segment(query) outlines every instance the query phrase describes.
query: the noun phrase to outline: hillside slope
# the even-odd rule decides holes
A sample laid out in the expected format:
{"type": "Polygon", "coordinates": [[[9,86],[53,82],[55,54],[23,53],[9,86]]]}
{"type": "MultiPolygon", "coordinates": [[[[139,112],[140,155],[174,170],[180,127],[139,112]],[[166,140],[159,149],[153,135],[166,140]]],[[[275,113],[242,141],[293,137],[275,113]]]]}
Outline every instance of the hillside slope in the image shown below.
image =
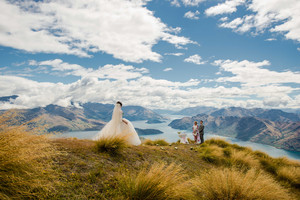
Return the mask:
{"type": "Polygon", "coordinates": [[[258,199],[267,200],[271,199],[290,200],[297,200],[300,194],[300,163],[284,158],[273,158],[261,151],[253,151],[249,148],[228,143],[223,140],[215,139],[206,140],[204,144],[184,144],[174,143],[170,144],[163,140],[145,140],[140,146],[131,146],[126,144],[125,139],[121,137],[111,138],[104,138],[98,141],[86,140],[81,140],[74,138],[61,139],[49,138],[44,135],[37,135],[22,126],[10,126],[11,115],[0,116],[0,163],[0,199],[98,199],[121,200],[135,199],[176,200],[204,200],[227,199],[229,194],[233,195],[235,199],[258,199]]]}
{"type": "Polygon", "coordinates": [[[238,138],[238,139],[261,143],[271,145],[280,148],[293,151],[300,151],[300,122],[276,122],[256,117],[223,116],[219,116],[215,117],[211,115],[201,114],[191,117],[185,117],[181,119],[177,119],[172,121],[169,125],[173,128],[184,130],[191,130],[191,127],[194,121],[198,121],[203,120],[205,125],[205,132],[220,135],[238,138]]]}
{"type": "MultiPolygon", "coordinates": [[[[186,181],[196,176],[204,176],[206,172],[214,169],[219,170],[223,173],[232,165],[233,168],[247,171],[252,168],[256,168],[261,170],[268,175],[264,176],[264,183],[254,183],[243,181],[244,186],[249,188],[257,184],[260,189],[265,190],[264,184],[270,179],[274,184],[286,189],[289,194],[288,199],[295,200],[300,193],[297,189],[299,183],[289,182],[284,178],[276,174],[281,174],[281,170],[290,167],[300,170],[300,164],[280,158],[276,159],[272,158],[265,154],[257,151],[254,152],[247,148],[229,144],[223,141],[213,140],[207,141],[205,145],[200,146],[196,145],[185,145],[173,143],[171,146],[161,146],[159,141],[155,142],[145,143],[144,145],[135,147],[126,147],[117,154],[109,154],[105,152],[95,152],[95,142],[88,140],[60,139],[53,142],[60,150],[66,152],[66,156],[61,156],[56,159],[59,166],[59,170],[65,172],[61,178],[62,185],[56,189],[56,193],[53,193],[51,198],[66,199],[85,199],[89,198],[102,199],[127,199],[122,190],[122,180],[124,180],[124,176],[130,176],[132,180],[143,170],[147,169],[155,163],[162,163],[167,166],[174,162],[183,169],[182,173],[187,175],[184,180],[186,181]],[[276,172],[268,171],[271,165],[276,172]],[[151,146],[145,144],[151,144],[151,146]]],[[[189,199],[203,199],[201,194],[189,199]]],[[[269,199],[262,196],[265,194],[258,194],[258,199],[269,199]]],[[[213,189],[218,190],[218,185],[213,189]]],[[[284,197],[275,199],[286,199],[284,197]]],[[[297,177],[300,175],[293,174],[297,177]]],[[[280,188],[275,189],[280,191],[280,188]]],[[[239,179],[242,177],[235,177],[239,179]]],[[[176,179],[176,177],[171,178],[176,179]]]]}

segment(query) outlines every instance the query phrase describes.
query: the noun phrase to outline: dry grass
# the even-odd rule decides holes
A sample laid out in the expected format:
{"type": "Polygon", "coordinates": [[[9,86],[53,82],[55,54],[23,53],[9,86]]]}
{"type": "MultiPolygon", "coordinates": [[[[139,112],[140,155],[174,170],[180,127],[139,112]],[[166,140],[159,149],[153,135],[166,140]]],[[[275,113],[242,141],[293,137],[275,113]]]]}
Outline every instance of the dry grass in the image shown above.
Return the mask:
{"type": "Polygon", "coordinates": [[[182,199],[195,199],[194,193],[192,190],[192,186],[187,176],[180,167],[173,164],[166,166],[163,164],[154,163],[148,171],[144,169],[139,172],[137,176],[126,175],[121,178],[121,189],[123,194],[131,200],[154,200],[182,199]]]}
{"type": "Polygon", "coordinates": [[[259,168],[259,163],[252,154],[246,151],[241,151],[233,150],[231,155],[230,158],[231,161],[233,166],[237,168],[248,170],[252,168],[259,168]]]}
{"type": "Polygon", "coordinates": [[[256,150],[257,151],[253,151],[252,153],[255,157],[259,158],[270,159],[270,156],[264,152],[256,150]]]}
{"type": "Polygon", "coordinates": [[[104,152],[108,153],[113,156],[119,155],[124,148],[128,146],[127,143],[127,141],[125,137],[118,136],[115,136],[111,137],[103,137],[96,141],[95,146],[96,150],[99,152],[104,152]]]}
{"type": "Polygon", "coordinates": [[[163,139],[158,139],[154,140],[146,139],[143,143],[143,144],[153,146],[157,145],[155,146],[167,146],[170,144],[163,139]]]}
{"type": "Polygon", "coordinates": [[[0,199],[28,199],[45,198],[52,188],[54,175],[52,168],[52,158],[57,152],[52,146],[49,139],[45,136],[34,135],[29,133],[27,125],[11,126],[17,115],[15,112],[7,112],[0,116],[0,181],[0,199]]]}
{"type": "Polygon", "coordinates": [[[256,199],[265,200],[276,199],[285,200],[292,199],[284,188],[283,188],[275,181],[268,175],[267,175],[261,171],[257,171],[252,169],[244,173],[237,170],[225,168],[226,169],[213,169],[202,174],[202,176],[194,179],[193,183],[197,190],[199,199],[214,200],[241,200],[239,199],[248,200],[252,200],[256,199]]]}
{"type": "Polygon", "coordinates": [[[222,148],[224,148],[229,146],[232,145],[224,140],[215,138],[213,138],[206,141],[207,144],[213,144],[218,146],[222,148]]]}
{"type": "Polygon", "coordinates": [[[217,165],[221,165],[226,163],[227,165],[227,162],[224,162],[226,158],[224,155],[224,149],[213,143],[211,144],[207,143],[209,144],[204,144],[198,147],[197,146],[197,151],[200,153],[198,154],[201,159],[209,163],[217,165]]]}
{"type": "MultiPolygon", "coordinates": [[[[286,190],[296,197],[299,193],[299,163],[283,158],[273,158],[261,152],[253,152],[249,148],[241,147],[219,140],[209,140],[201,145],[189,145],[177,144],[173,146],[159,147],[170,144],[163,140],[146,141],[140,146],[126,146],[126,138],[119,137],[102,139],[98,141],[71,139],[60,139],[50,140],[46,137],[30,134],[27,126],[20,123],[20,126],[10,126],[13,121],[11,115],[7,113],[0,118],[0,199],[132,199],[221,199],[293,199],[287,194],[286,190]],[[169,165],[159,164],[157,162],[174,163],[169,165]],[[56,183],[57,177],[52,174],[58,174],[60,182],[56,183]],[[59,153],[54,147],[58,149],[66,154],[59,153]],[[201,176],[194,178],[199,172],[201,176]],[[52,160],[56,161],[54,167],[52,160]],[[117,155],[122,154],[116,157],[109,155],[117,155]]],[[[13,119],[23,121],[16,115],[13,119]]]]}
{"type": "Polygon", "coordinates": [[[297,167],[293,166],[285,166],[287,167],[283,167],[279,168],[278,173],[278,178],[282,180],[286,181],[292,185],[294,187],[300,189],[300,166],[297,167]]]}

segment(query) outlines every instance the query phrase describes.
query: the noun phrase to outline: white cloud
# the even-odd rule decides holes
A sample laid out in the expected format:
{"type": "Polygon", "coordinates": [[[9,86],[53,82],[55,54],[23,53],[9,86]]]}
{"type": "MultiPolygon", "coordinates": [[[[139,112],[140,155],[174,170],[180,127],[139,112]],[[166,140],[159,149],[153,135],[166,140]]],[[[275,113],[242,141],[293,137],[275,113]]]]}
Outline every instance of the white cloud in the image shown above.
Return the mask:
{"type": "Polygon", "coordinates": [[[29,60],[28,63],[31,67],[32,66],[38,65],[38,62],[34,60],[29,60]]]}
{"type": "Polygon", "coordinates": [[[56,60],[50,60],[44,61],[37,63],[38,65],[43,66],[50,66],[52,71],[60,71],[65,73],[65,75],[70,75],[82,77],[94,77],[104,79],[114,79],[121,80],[134,79],[140,77],[144,74],[149,73],[149,70],[145,68],[136,68],[132,66],[128,65],[118,64],[120,65],[112,65],[108,64],[102,67],[97,68],[99,69],[85,68],[76,64],[71,64],[64,62],[63,61],[59,59],[54,59],[56,60]]]}
{"type": "Polygon", "coordinates": [[[180,7],[180,5],[179,0],[171,0],[171,5],[178,7],[180,7]]]}
{"type": "Polygon", "coordinates": [[[218,82],[236,82],[241,83],[245,86],[261,86],[276,85],[286,83],[296,83],[300,84],[300,73],[298,72],[287,71],[283,72],[278,72],[269,70],[262,67],[271,65],[269,61],[265,60],[261,62],[253,62],[246,60],[241,61],[223,60],[217,60],[213,62],[216,66],[220,66],[221,69],[227,72],[231,72],[234,76],[222,77],[217,79],[218,82]]]}
{"type": "Polygon", "coordinates": [[[236,29],[239,25],[243,23],[243,20],[241,18],[237,18],[232,21],[230,22],[225,22],[219,25],[220,27],[227,28],[236,29]]]}
{"type": "Polygon", "coordinates": [[[166,68],[162,71],[168,72],[166,71],[172,71],[174,69],[172,68],[166,68]]]}
{"type": "Polygon", "coordinates": [[[284,1],[280,0],[263,0],[241,1],[237,0],[235,1],[229,0],[224,3],[219,4],[206,10],[205,12],[208,16],[212,16],[222,14],[236,12],[237,6],[244,4],[249,12],[245,16],[240,16],[230,22],[224,23],[219,27],[230,28],[237,32],[243,33],[250,32],[255,35],[262,33],[266,31],[282,33],[286,39],[294,40],[300,42],[300,1],[296,0],[288,0],[284,1]],[[232,6],[228,6],[230,2],[232,6]],[[236,24],[237,20],[240,23],[236,24]]]}
{"type": "Polygon", "coordinates": [[[181,56],[185,54],[182,53],[166,53],[163,55],[170,55],[177,56],[181,56]]]}
{"type": "Polygon", "coordinates": [[[218,5],[211,7],[204,11],[207,16],[216,16],[216,15],[232,13],[237,11],[237,9],[236,7],[245,3],[246,0],[228,0],[223,3],[219,3],[218,5]]]}
{"type": "Polygon", "coordinates": [[[191,19],[195,19],[195,20],[199,19],[199,16],[198,16],[200,13],[198,10],[194,12],[190,11],[186,12],[184,15],[185,18],[191,19]]]}
{"type": "Polygon", "coordinates": [[[224,76],[215,80],[218,82],[225,82],[240,83],[242,93],[247,95],[248,97],[252,96],[256,96],[256,99],[263,99],[260,102],[260,107],[300,107],[300,103],[291,97],[290,94],[294,93],[300,90],[296,85],[300,83],[300,73],[298,72],[287,71],[283,72],[272,71],[263,67],[271,65],[269,61],[265,60],[261,62],[253,62],[246,60],[242,61],[224,60],[216,60],[213,64],[220,67],[223,71],[232,73],[232,76],[224,76]],[[292,84],[295,86],[287,86],[287,84],[292,84]]]}
{"type": "Polygon", "coordinates": [[[171,4],[172,5],[178,7],[182,6],[181,5],[181,3],[185,6],[197,6],[201,3],[207,0],[169,0],[171,4]]]}
{"type": "Polygon", "coordinates": [[[78,56],[89,57],[91,53],[104,52],[112,55],[116,58],[132,62],[141,62],[145,60],[149,60],[157,62],[161,60],[161,55],[152,51],[152,47],[161,39],[177,46],[185,45],[193,42],[187,38],[170,34],[171,28],[165,24],[143,5],[148,1],[144,0],[127,1],[123,0],[101,0],[97,1],[91,0],[84,1],[76,0],[56,0],[43,2],[39,1],[27,0],[29,1],[0,1],[1,12],[0,15],[0,45],[11,47],[34,53],[40,52],[47,53],[73,54],[78,56]]]}
{"type": "Polygon", "coordinates": [[[184,58],[184,62],[186,62],[193,63],[198,65],[205,64],[205,62],[204,61],[200,61],[202,60],[201,56],[198,55],[198,54],[194,54],[196,55],[193,55],[185,59],[184,58]]]}
{"type": "Polygon", "coordinates": [[[274,38],[269,38],[264,41],[276,41],[278,39],[274,38]]]}
{"type": "Polygon", "coordinates": [[[228,17],[223,17],[219,19],[219,20],[223,22],[228,20],[228,17]]]}
{"type": "Polygon", "coordinates": [[[201,3],[205,1],[206,0],[182,0],[182,3],[186,6],[197,6],[201,3]]]}
{"type": "MultiPolygon", "coordinates": [[[[133,66],[123,65],[107,65],[95,69],[87,68],[74,64],[70,64],[58,59],[38,62],[36,61],[31,61],[33,67],[46,67],[53,72],[58,72],[62,74],[67,74],[79,76],[79,80],[73,82],[68,84],[59,83],[39,82],[15,76],[0,75],[0,96],[16,95],[20,96],[11,103],[0,103],[0,109],[17,108],[30,108],[52,104],[63,106],[70,106],[72,101],[78,104],[88,102],[113,103],[118,100],[122,101],[127,105],[138,105],[153,109],[157,108],[164,109],[179,109],[187,107],[201,105],[219,107],[229,106],[254,107],[274,107],[279,108],[283,107],[296,108],[300,108],[300,95],[294,95],[300,90],[294,84],[300,84],[300,73],[290,71],[280,72],[269,70],[270,66],[270,61],[254,62],[246,60],[242,61],[226,60],[216,60],[213,64],[221,69],[216,80],[202,80],[193,79],[183,82],[151,78],[148,70],[144,68],[137,68],[133,66]],[[205,86],[206,82],[215,83],[218,86],[205,86]]],[[[171,70],[167,68],[163,71],[171,70]]]]}
{"type": "Polygon", "coordinates": [[[17,94],[19,97],[11,104],[0,104],[1,109],[10,107],[25,108],[31,108],[41,106],[45,106],[49,104],[54,104],[62,106],[69,106],[73,102],[81,103],[90,102],[113,103],[117,100],[122,100],[128,105],[140,105],[152,108],[160,108],[165,107],[175,108],[184,106],[182,103],[186,104],[190,94],[183,88],[197,86],[200,81],[192,79],[186,82],[173,82],[165,80],[154,79],[146,76],[133,80],[100,80],[94,77],[84,77],[77,81],[70,84],[39,82],[33,81],[23,78],[12,76],[0,76],[0,95],[4,96],[12,94],[17,94]]]}
{"type": "Polygon", "coordinates": [[[162,37],[163,35],[162,40],[169,42],[170,44],[174,44],[176,48],[180,49],[184,48],[182,46],[189,44],[197,44],[198,46],[198,43],[194,41],[192,41],[189,39],[184,37],[180,37],[176,35],[173,35],[168,33],[164,33],[163,32],[162,37]]]}
{"type": "MultiPolygon", "coordinates": [[[[200,105],[220,107],[228,106],[255,107],[299,107],[299,101],[300,97],[291,98],[288,94],[295,90],[289,86],[271,85],[262,85],[255,87],[254,86],[230,87],[219,86],[215,87],[204,87],[199,80],[194,79],[184,82],[177,82],[160,79],[156,79],[144,75],[135,79],[100,79],[91,76],[79,78],[79,80],[69,84],[42,82],[38,82],[27,79],[14,76],[0,76],[0,96],[6,96],[15,94],[19,96],[16,100],[11,103],[0,103],[0,109],[17,108],[30,108],[52,104],[63,106],[70,106],[71,102],[80,103],[90,102],[109,103],[113,103],[119,99],[127,105],[138,105],[153,109],[157,108],[164,109],[181,109],[187,107],[200,105]]],[[[225,61],[216,61],[215,63],[223,66],[225,61]]],[[[261,66],[260,62],[252,65],[261,66]]],[[[237,80],[227,80],[231,82],[237,80]]]]}
{"type": "Polygon", "coordinates": [[[300,47],[296,49],[298,50],[299,51],[300,51],[300,47]]]}
{"type": "Polygon", "coordinates": [[[173,28],[174,27],[169,27],[167,30],[167,31],[172,33],[179,34],[181,32],[182,28],[181,27],[177,27],[173,28]]]}

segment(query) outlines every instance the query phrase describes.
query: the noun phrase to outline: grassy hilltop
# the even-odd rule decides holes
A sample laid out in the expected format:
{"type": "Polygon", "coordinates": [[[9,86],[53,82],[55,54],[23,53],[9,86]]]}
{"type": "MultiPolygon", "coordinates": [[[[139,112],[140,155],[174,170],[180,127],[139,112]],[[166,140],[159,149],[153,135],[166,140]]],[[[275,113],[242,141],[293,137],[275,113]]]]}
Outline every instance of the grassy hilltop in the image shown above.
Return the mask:
{"type": "Polygon", "coordinates": [[[264,153],[212,138],[201,145],[184,145],[175,143],[169,144],[163,140],[152,141],[146,140],[141,146],[127,146],[122,138],[113,138],[101,141],[81,140],[72,138],[64,139],[50,139],[43,135],[32,135],[32,130],[28,131],[26,125],[14,127],[8,126],[9,116],[1,116],[0,124],[0,199],[147,199],[255,199],[299,199],[300,193],[300,163],[284,158],[273,158],[264,153]]]}

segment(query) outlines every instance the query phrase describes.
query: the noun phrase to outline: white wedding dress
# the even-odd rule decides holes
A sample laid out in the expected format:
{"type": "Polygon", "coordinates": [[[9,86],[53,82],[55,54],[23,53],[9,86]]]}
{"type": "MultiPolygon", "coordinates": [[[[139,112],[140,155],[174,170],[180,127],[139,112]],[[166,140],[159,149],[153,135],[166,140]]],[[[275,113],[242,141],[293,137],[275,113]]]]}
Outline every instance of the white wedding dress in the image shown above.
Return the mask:
{"type": "Polygon", "coordinates": [[[134,127],[130,121],[126,119],[122,118],[123,111],[121,109],[121,105],[117,103],[114,108],[111,121],[108,122],[103,128],[94,138],[94,140],[99,140],[100,138],[115,137],[115,136],[120,137],[124,137],[126,140],[128,144],[134,145],[138,145],[142,144],[137,133],[134,127]],[[127,122],[127,124],[123,122],[123,120],[127,122]]]}

